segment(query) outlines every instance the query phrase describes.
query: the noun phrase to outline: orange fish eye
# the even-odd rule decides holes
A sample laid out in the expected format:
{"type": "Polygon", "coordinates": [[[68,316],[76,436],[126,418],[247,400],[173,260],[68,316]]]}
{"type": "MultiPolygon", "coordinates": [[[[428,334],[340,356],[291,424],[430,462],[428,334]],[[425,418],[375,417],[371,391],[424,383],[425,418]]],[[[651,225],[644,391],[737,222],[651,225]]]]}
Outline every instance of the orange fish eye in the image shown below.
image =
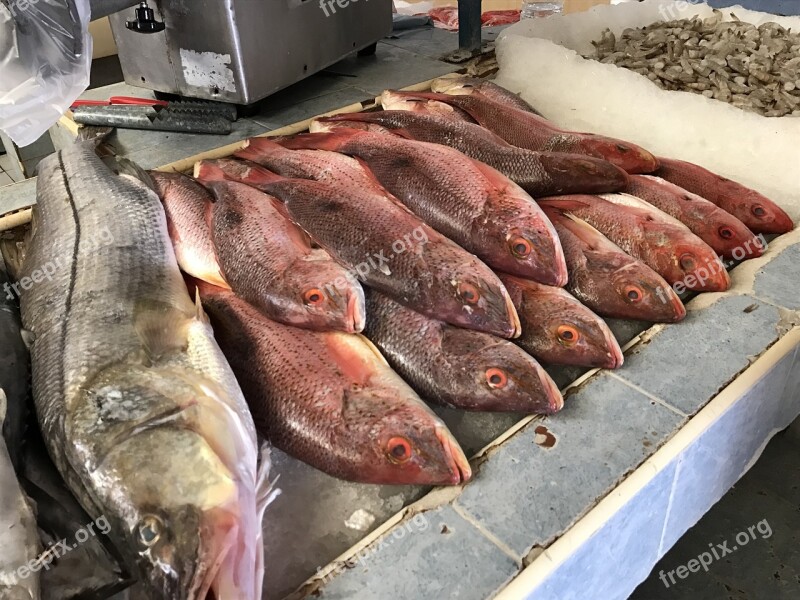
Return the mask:
{"type": "Polygon", "coordinates": [[[412,456],[413,452],[409,440],[404,437],[396,436],[390,439],[387,445],[387,453],[388,457],[392,462],[399,463],[407,462],[412,456]]]}
{"type": "Polygon", "coordinates": [[[560,325],[557,330],[557,334],[560,342],[565,345],[570,346],[576,344],[580,338],[580,334],[576,328],[570,325],[560,325]]]}
{"type": "Polygon", "coordinates": [[[306,291],[303,296],[305,302],[310,305],[319,305],[323,303],[325,299],[324,293],[320,290],[316,288],[313,288],[306,291]]]}
{"type": "Polygon", "coordinates": [[[461,283],[458,287],[458,291],[459,295],[463,300],[469,304],[477,304],[480,299],[480,294],[477,288],[471,284],[465,283],[461,283]]]}
{"type": "Polygon", "coordinates": [[[497,368],[489,368],[486,372],[486,380],[490,388],[495,389],[502,389],[508,384],[508,378],[505,372],[497,368]]]}
{"type": "Polygon", "coordinates": [[[520,258],[525,258],[530,255],[533,249],[532,244],[526,239],[520,236],[516,236],[510,240],[510,246],[513,254],[520,258]]]}
{"type": "Polygon", "coordinates": [[[724,239],[729,240],[733,238],[734,237],[734,233],[732,229],[726,226],[723,226],[719,228],[719,235],[724,239]]]}
{"type": "Polygon", "coordinates": [[[627,285],[624,290],[624,293],[627,299],[632,302],[638,302],[642,300],[643,296],[642,290],[636,286],[632,285],[627,285]]]}
{"type": "Polygon", "coordinates": [[[686,253],[680,256],[680,265],[684,270],[689,271],[696,269],[696,263],[695,258],[691,253],[686,253]]]}
{"type": "Polygon", "coordinates": [[[764,217],[766,216],[767,212],[764,207],[758,204],[756,204],[751,209],[753,214],[757,217],[764,217]]]}

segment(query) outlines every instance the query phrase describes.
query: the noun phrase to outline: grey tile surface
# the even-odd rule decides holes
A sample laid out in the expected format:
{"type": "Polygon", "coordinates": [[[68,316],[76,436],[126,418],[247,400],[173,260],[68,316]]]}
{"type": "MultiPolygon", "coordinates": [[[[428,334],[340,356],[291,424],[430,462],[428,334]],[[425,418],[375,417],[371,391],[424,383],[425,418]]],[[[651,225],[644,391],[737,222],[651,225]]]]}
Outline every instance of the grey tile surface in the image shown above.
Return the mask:
{"type": "Polygon", "coordinates": [[[13,211],[30,206],[35,203],[36,187],[36,179],[28,179],[29,180],[9,186],[0,192],[0,214],[4,214],[13,211]]]}
{"type": "Polygon", "coordinates": [[[416,84],[457,70],[457,66],[446,63],[394,46],[380,44],[375,57],[361,57],[351,56],[330,67],[327,71],[351,77],[350,85],[365,91],[374,96],[383,92],[387,87],[398,88],[416,84]],[[387,70],[391,71],[391,76],[387,78],[387,70]]]}
{"type": "Polygon", "coordinates": [[[165,143],[155,143],[151,146],[130,152],[126,156],[146,169],[155,168],[176,161],[266,132],[268,128],[246,119],[241,119],[235,123],[233,132],[225,136],[215,136],[183,133],[143,132],[148,134],[155,133],[154,141],[164,135],[165,143]]]}
{"type": "Polygon", "coordinates": [[[465,488],[457,503],[520,556],[525,555],[534,545],[547,545],[590,508],[621,479],[624,474],[637,466],[671,435],[683,420],[680,416],[642,395],[620,381],[601,373],[567,399],[565,409],[556,417],[533,423],[498,448],[478,470],[473,482],[465,488]],[[549,449],[537,445],[536,427],[544,426],[556,439],[555,445],[549,449]]]}
{"type": "Polygon", "coordinates": [[[711,306],[701,310],[690,311],[685,321],[679,325],[665,328],[647,343],[634,349],[626,358],[626,366],[619,372],[620,376],[690,415],[695,413],[749,364],[750,357],[762,353],[778,336],[777,325],[780,319],[779,310],[750,296],[731,296],[722,298],[711,306]]]}
{"type": "Polygon", "coordinates": [[[360,89],[353,87],[347,87],[313,98],[304,101],[300,104],[292,104],[273,109],[264,108],[251,120],[266,127],[271,130],[302,121],[308,118],[343,107],[370,99],[372,95],[360,89]]]}
{"type": "MultiPolygon", "coordinates": [[[[431,28],[420,29],[394,33],[383,41],[383,43],[418,53],[428,57],[437,59],[458,50],[458,36],[456,32],[430,27],[431,28]]],[[[483,28],[483,43],[494,42],[505,26],[483,28]]]]}
{"type": "Polygon", "coordinates": [[[279,450],[273,449],[272,478],[277,476],[282,493],[269,508],[268,515],[264,522],[264,536],[266,541],[266,583],[264,600],[279,600],[296,589],[319,568],[326,565],[402,509],[407,504],[416,500],[426,493],[430,488],[415,486],[381,486],[352,483],[336,479],[288,456],[279,450]]]}
{"type": "Polygon", "coordinates": [[[754,293],[759,297],[784,307],[795,310],[800,309],[800,294],[797,289],[797,283],[800,279],[800,243],[786,249],[778,256],[766,265],[756,276],[754,287],[754,293]]]}
{"type": "Polygon", "coordinates": [[[516,563],[483,536],[448,505],[440,509],[419,515],[384,538],[378,552],[365,554],[354,568],[347,570],[322,589],[317,597],[326,600],[366,600],[389,599],[437,600],[456,598],[462,600],[482,600],[491,596],[508,582],[518,571],[516,563]]]}
{"type": "Polygon", "coordinates": [[[2,171],[0,171],[0,186],[6,186],[11,184],[14,183],[11,177],[6,173],[2,171]]]}

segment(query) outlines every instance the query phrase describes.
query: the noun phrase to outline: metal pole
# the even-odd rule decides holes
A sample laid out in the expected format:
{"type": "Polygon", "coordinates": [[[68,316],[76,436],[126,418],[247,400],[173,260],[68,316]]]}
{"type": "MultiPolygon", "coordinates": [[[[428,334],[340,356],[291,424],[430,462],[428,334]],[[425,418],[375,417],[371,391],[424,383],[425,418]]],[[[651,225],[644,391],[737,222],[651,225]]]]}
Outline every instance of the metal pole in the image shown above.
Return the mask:
{"type": "Polygon", "coordinates": [[[481,26],[482,0],[458,0],[459,26],[459,45],[461,50],[476,51],[481,48],[481,26]]]}

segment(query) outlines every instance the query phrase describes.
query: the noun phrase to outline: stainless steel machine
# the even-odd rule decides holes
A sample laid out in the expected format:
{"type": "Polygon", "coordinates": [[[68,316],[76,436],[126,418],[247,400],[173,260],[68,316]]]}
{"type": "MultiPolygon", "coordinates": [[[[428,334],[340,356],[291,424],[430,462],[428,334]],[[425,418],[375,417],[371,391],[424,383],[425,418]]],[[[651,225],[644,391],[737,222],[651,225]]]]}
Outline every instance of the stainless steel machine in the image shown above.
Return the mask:
{"type": "Polygon", "coordinates": [[[147,14],[153,21],[130,28],[134,9],[124,10],[110,17],[125,78],[128,84],[183,96],[241,104],[251,104],[333,64],[349,54],[369,47],[392,31],[392,0],[157,0],[143,3],[136,15],[147,14]]]}

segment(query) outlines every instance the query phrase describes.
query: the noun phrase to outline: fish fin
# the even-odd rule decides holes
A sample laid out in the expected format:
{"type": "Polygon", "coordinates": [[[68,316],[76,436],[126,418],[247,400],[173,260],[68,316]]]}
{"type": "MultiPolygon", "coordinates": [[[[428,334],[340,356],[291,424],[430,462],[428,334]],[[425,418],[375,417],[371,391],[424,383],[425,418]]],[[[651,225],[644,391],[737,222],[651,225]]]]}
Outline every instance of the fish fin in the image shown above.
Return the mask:
{"type": "Polygon", "coordinates": [[[388,362],[384,356],[374,343],[366,337],[357,333],[358,336],[368,349],[374,353],[381,363],[388,367],[390,366],[388,362]]]}
{"type": "Polygon", "coordinates": [[[228,178],[225,172],[218,166],[210,161],[202,160],[195,163],[193,173],[195,179],[202,183],[216,181],[227,181],[228,178]]]}
{"type": "Polygon", "coordinates": [[[247,176],[247,183],[251,185],[258,186],[285,180],[286,178],[254,162],[246,160],[241,160],[240,162],[246,165],[249,169],[247,176]]]}
{"type": "Polygon", "coordinates": [[[115,156],[108,156],[101,159],[108,168],[117,175],[131,180],[140,184],[143,184],[153,191],[157,191],[157,186],[148,172],[144,169],[134,162],[126,158],[115,156]]]}
{"type": "Polygon", "coordinates": [[[136,307],[134,317],[134,326],[147,356],[153,361],[172,354],[184,351],[188,343],[188,329],[186,325],[190,319],[186,313],[173,305],[156,301],[145,303],[136,307]]]}
{"type": "MultiPolygon", "coordinates": [[[[494,168],[478,160],[470,159],[473,164],[490,183],[495,186],[502,189],[507,189],[510,187],[519,187],[514,182],[494,168]]],[[[529,195],[520,188],[518,191],[525,195],[529,195]]]]}
{"type": "Polygon", "coordinates": [[[29,351],[31,350],[34,344],[35,340],[35,335],[31,330],[22,329],[20,332],[24,344],[29,351]]]}
{"type": "Polygon", "coordinates": [[[7,409],[7,397],[4,389],[0,386],[0,428],[1,428],[6,419],[7,409]]]}
{"type": "Polygon", "coordinates": [[[597,250],[612,251],[624,253],[622,249],[589,223],[571,214],[565,213],[561,222],[562,226],[569,230],[592,250],[597,250]]]}
{"type": "Polygon", "coordinates": [[[94,145],[96,154],[101,157],[108,156],[112,156],[116,154],[116,150],[110,144],[109,139],[116,129],[111,127],[81,126],[78,130],[78,141],[90,143],[94,145]]]}
{"type": "Polygon", "coordinates": [[[280,141],[280,145],[288,149],[324,150],[338,152],[340,148],[354,137],[364,133],[362,130],[343,128],[328,133],[301,134],[285,140],[280,141]]]}
{"type": "Polygon", "coordinates": [[[453,101],[453,97],[448,94],[425,92],[404,91],[392,90],[386,90],[383,94],[400,98],[411,99],[437,100],[445,103],[449,103],[453,101]]]}
{"type": "Polygon", "coordinates": [[[260,457],[256,480],[256,497],[257,509],[259,516],[259,522],[263,521],[264,515],[267,507],[283,492],[275,486],[281,476],[276,477],[272,482],[269,478],[272,466],[271,457],[271,447],[268,442],[264,442],[261,448],[260,457]]]}
{"type": "Polygon", "coordinates": [[[279,138],[255,137],[244,141],[241,148],[234,153],[234,157],[247,160],[258,163],[261,156],[285,152],[285,148],[275,140],[279,138]]]}
{"type": "Polygon", "coordinates": [[[210,323],[210,319],[204,310],[201,299],[199,288],[195,288],[195,303],[196,313],[195,318],[199,321],[206,324],[210,323]]]}
{"type": "Polygon", "coordinates": [[[537,203],[544,209],[549,209],[564,213],[568,212],[571,210],[577,210],[589,207],[590,205],[586,202],[582,201],[577,197],[566,196],[564,197],[553,197],[537,200],[537,203]]]}

